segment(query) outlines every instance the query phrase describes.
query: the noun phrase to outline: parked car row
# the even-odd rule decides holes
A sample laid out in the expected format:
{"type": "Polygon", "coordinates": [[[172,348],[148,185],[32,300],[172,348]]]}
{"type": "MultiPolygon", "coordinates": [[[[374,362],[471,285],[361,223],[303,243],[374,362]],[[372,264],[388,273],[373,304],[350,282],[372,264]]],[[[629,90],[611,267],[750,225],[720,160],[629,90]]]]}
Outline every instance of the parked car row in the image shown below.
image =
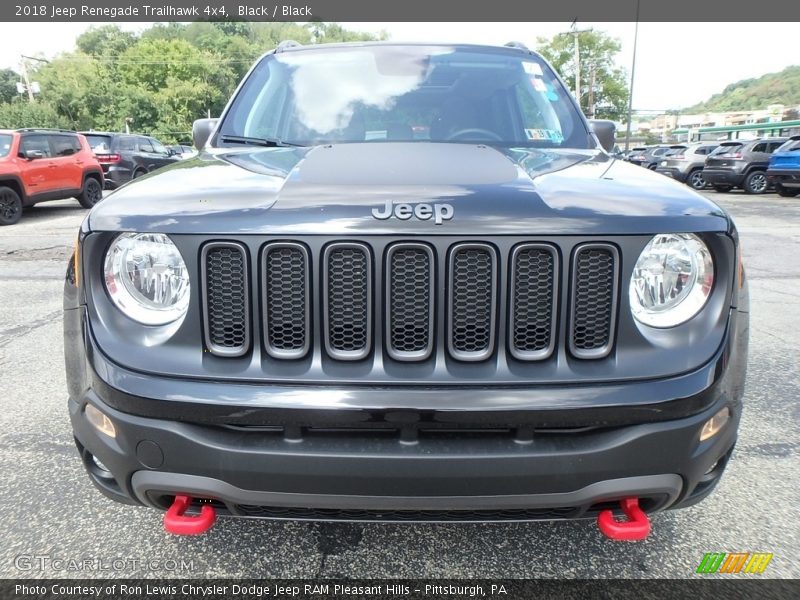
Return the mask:
{"type": "Polygon", "coordinates": [[[159,168],[181,160],[181,151],[166,146],[154,138],[142,135],[107,132],[81,132],[87,139],[104,172],[106,188],[112,189],[159,168]]]}
{"type": "Polygon", "coordinates": [[[90,208],[103,198],[103,188],[115,188],[135,178],[192,155],[194,151],[186,145],[166,147],[156,139],[144,135],[98,132],[77,133],[73,131],[29,128],[16,130],[0,130],[0,225],[11,225],[20,220],[24,208],[46,201],[75,197],[83,207],[90,208]]]}
{"type": "Polygon", "coordinates": [[[750,140],[732,140],[717,142],[710,141],[634,148],[623,159],[656,171],[699,190],[710,187],[719,192],[727,192],[734,188],[740,188],[749,194],[761,194],[773,188],[780,196],[797,196],[800,192],[800,135],[788,139],[775,137],[750,140]]]}

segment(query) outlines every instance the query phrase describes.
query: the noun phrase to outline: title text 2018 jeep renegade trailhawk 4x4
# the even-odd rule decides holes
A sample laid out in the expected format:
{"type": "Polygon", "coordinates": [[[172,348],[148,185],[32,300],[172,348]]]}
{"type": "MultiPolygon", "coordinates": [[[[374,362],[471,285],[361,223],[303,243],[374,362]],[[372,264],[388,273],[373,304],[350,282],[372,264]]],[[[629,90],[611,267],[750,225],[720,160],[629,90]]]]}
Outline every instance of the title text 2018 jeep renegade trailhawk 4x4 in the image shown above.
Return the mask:
{"type": "Polygon", "coordinates": [[[608,122],[589,125],[551,67],[525,48],[367,44],[304,47],[286,43],[257,62],[218,121],[195,123],[199,156],[138,180],[107,197],[85,220],[65,288],[65,339],[71,418],[77,444],[92,482],[111,499],[165,509],[168,530],[194,534],[209,527],[215,515],[336,520],[522,520],[596,517],[611,537],[643,537],[648,527],[646,512],[691,505],[711,493],[735,446],[745,372],[749,307],[736,230],[725,211],[688,188],[654,173],[610,158],[599,145],[614,141],[608,122]]]}

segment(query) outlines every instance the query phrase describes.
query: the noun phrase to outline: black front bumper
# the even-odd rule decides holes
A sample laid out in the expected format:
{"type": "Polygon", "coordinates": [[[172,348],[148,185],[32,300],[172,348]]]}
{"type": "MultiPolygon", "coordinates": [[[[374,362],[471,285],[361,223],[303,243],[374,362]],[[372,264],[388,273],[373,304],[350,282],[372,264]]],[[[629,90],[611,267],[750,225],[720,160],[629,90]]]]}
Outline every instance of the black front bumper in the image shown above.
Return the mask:
{"type": "Polygon", "coordinates": [[[213,501],[222,514],[277,518],[419,520],[519,520],[591,517],[623,497],[637,496],[647,511],[691,505],[705,497],[716,485],[734,446],[740,414],[746,360],[747,314],[731,311],[731,328],[717,356],[700,370],[669,379],[596,386],[462,389],[336,388],[235,385],[160,378],[130,372],[110,362],[96,349],[81,308],[65,311],[70,394],[70,413],[76,441],[92,481],[107,497],[165,509],[177,493],[213,501]],[[700,443],[699,432],[708,418],[727,405],[732,419],[715,437],[700,443]],[[107,414],[117,430],[115,439],[100,433],[86,420],[87,403],[107,414]],[[415,404],[440,400],[444,394],[461,401],[464,410],[411,409],[415,404]],[[95,456],[108,470],[97,468],[95,456]]]}

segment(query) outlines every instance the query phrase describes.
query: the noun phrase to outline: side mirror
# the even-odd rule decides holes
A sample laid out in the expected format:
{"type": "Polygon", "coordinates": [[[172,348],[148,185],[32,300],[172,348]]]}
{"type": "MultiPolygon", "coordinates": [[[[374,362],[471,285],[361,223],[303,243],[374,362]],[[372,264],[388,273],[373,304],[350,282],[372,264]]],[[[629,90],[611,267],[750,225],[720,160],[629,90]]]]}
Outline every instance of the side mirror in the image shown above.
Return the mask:
{"type": "Polygon", "coordinates": [[[29,150],[24,153],[24,157],[28,160],[32,160],[45,158],[44,152],[39,150],[29,150]]]}
{"type": "Polygon", "coordinates": [[[199,119],[194,121],[192,131],[193,144],[197,150],[202,150],[215,128],[219,120],[215,118],[212,119],[206,118],[204,119],[199,119]]]}
{"type": "Polygon", "coordinates": [[[608,152],[612,152],[616,142],[616,126],[614,122],[607,120],[590,120],[589,122],[593,133],[595,134],[603,148],[608,152]]]}

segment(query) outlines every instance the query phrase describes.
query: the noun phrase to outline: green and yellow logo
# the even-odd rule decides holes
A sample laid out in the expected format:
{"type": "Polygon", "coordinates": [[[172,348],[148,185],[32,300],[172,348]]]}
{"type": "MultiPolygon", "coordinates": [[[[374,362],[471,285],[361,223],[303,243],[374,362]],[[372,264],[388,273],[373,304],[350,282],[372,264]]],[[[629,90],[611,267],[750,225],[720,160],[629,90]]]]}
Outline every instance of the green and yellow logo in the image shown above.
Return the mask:
{"type": "Polygon", "coordinates": [[[703,574],[718,573],[734,574],[735,573],[740,573],[760,574],[764,572],[767,566],[773,557],[773,553],[706,553],[695,572],[703,574]]]}

